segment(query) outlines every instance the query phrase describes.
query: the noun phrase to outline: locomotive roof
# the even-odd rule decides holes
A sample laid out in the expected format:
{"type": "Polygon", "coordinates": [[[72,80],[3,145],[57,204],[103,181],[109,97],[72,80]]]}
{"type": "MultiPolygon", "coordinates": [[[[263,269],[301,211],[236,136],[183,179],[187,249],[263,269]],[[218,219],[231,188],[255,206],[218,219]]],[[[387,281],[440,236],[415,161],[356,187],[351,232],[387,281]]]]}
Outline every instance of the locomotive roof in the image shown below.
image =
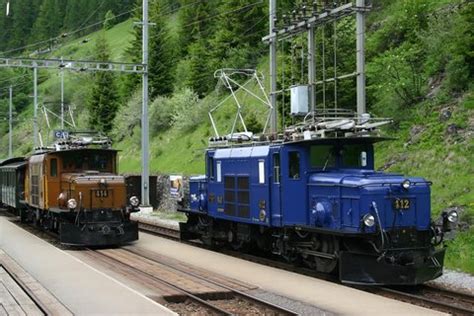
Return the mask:
{"type": "Polygon", "coordinates": [[[394,138],[385,137],[379,136],[369,136],[367,137],[338,137],[322,138],[318,138],[309,140],[305,140],[289,141],[284,143],[287,144],[317,144],[356,144],[365,143],[365,144],[369,143],[371,144],[383,141],[389,140],[393,140],[394,138]]]}
{"type": "Polygon", "coordinates": [[[0,166],[3,166],[12,164],[17,162],[21,162],[25,161],[25,157],[15,157],[13,158],[9,158],[4,160],[0,160],[0,166]]]}
{"type": "Polygon", "coordinates": [[[107,148],[69,148],[71,149],[57,150],[46,150],[42,152],[38,152],[33,155],[40,155],[47,154],[45,155],[52,154],[72,153],[74,152],[113,152],[115,153],[119,151],[119,150],[107,148]]]}
{"type": "Polygon", "coordinates": [[[0,164],[0,169],[12,169],[10,168],[16,169],[20,168],[28,164],[27,163],[27,162],[23,160],[23,161],[12,162],[10,163],[4,164],[0,164]]]}
{"type": "Polygon", "coordinates": [[[281,146],[290,145],[306,145],[319,144],[323,145],[340,144],[372,144],[383,141],[389,140],[393,140],[394,138],[378,136],[370,136],[364,137],[358,136],[360,137],[335,137],[315,138],[308,140],[301,139],[295,140],[283,141],[285,140],[269,141],[265,141],[257,142],[259,141],[237,143],[235,142],[230,142],[218,144],[213,144],[207,149],[214,150],[229,148],[251,147],[264,146],[273,146],[277,145],[281,146]]]}

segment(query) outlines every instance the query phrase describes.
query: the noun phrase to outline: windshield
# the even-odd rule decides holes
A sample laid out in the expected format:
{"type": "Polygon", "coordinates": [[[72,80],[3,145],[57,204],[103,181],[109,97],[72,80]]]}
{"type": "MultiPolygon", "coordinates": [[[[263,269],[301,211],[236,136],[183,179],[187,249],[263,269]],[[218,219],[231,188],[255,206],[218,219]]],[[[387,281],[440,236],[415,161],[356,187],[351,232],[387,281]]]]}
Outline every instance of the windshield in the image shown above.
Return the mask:
{"type": "Polygon", "coordinates": [[[63,169],[69,171],[83,171],[87,170],[102,171],[102,172],[107,171],[112,172],[111,168],[112,164],[112,153],[106,152],[85,152],[80,151],[76,152],[70,153],[63,158],[63,169]]]}
{"type": "Polygon", "coordinates": [[[349,145],[312,145],[310,148],[310,159],[311,167],[324,169],[333,168],[338,166],[342,168],[366,168],[368,165],[368,155],[370,151],[369,145],[359,144],[353,144],[349,145]]]}

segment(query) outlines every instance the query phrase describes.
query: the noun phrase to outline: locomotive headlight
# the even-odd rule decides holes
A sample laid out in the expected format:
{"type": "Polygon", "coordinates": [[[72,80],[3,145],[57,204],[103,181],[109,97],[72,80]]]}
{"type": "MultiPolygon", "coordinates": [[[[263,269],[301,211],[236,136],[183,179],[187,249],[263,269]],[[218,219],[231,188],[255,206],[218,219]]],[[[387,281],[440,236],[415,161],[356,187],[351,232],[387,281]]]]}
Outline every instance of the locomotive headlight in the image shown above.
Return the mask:
{"type": "Polygon", "coordinates": [[[72,198],[68,200],[67,203],[67,207],[70,209],[75,209],[77,206],[77,201],[73,198],[72,198]]]}
{"type": "Polygon", "coordinates": [[[370,227],[374,226],[375,222],[375,220],[374,216],[370,214],[366,214],[365,216],[364,214],[363,221],[364,225],[368,226],[366,227],[370,227]]]}
{"type": "Polygon", "coordinates": [[[458,221],[458,217],[459,217],[457,212],[453,210],[448,213],[447,218],[450,223],[457,223],[458,221]]]}
{"type": "Polygon", "coordinates": [[[137,207],[138,206],[140,202],[138,198],[136,196],[132,196],[129,200],[131,205],[134,207],[137,207]]]}
{"type": "Polygon", "coordinates": [[[407,179],[403,181],[402,184],[401,184],[404,189],[407,190],[410,188],[411,184],[410,180],[407,179]]]}

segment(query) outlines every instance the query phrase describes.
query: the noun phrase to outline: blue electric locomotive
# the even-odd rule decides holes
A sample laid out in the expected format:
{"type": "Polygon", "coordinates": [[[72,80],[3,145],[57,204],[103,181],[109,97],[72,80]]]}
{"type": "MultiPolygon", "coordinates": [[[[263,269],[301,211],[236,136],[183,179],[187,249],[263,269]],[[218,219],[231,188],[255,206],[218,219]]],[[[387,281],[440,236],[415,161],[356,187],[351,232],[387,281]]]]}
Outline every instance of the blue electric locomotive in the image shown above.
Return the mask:
{"type": "Polygon", "coordinates": [[[287,138],[275,141],[232,144],[221,139],[214,139],[206,153],[206,175],[192,178],[190,182],[190,208],[182,210],[187,214],[188,221],[180,224],[182,240],[199,239],[209,245],[229,245],[235,248],[256,247],[261,251],[279,255],[292,262],[303,262],[320,272],[337,273],[343,282],[370,284],[419,284],[439,277],[442,273],[445,250],[440,244],[444,232],[450,230],[457,217],[457,213],[443,214],[442,223],[437,225],[431,220],[430,197],[430,183],[424,179],[374,171],[374,144],[385,138],[365,135],[360,137],[300,138],[287,138]]]}

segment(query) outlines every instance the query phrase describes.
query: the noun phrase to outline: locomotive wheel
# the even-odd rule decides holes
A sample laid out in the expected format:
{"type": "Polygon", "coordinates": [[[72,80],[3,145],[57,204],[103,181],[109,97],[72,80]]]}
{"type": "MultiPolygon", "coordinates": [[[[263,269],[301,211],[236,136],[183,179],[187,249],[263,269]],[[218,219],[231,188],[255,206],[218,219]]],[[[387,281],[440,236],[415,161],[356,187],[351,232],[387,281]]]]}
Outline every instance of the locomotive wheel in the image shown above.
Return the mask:
{"type": "MultiPolygon", "coordinates": [[[[339,241],[335,237],[329,236],[321,236],[319,239],[320,243],[317,251],[322,252],[329,254],[337,255],[339,248],[339,241]]],[[[318,272],[329,273],[333,272],[337,266],[338,261],[337,258],[333,259],[324,258],[315,256],[316,269],[318,272]]]]}

